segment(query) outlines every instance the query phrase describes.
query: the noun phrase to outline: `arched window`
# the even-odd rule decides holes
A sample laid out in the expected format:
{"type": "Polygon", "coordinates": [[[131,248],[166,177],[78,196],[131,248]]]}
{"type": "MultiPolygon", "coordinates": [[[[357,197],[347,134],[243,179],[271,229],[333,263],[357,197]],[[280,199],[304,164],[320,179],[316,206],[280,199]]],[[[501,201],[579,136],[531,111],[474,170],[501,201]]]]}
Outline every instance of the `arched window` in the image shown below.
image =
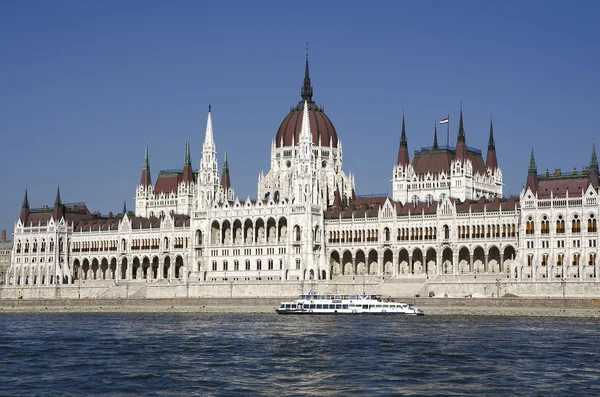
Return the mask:
{"type": "Polygon", "coordinates": [[[581,223],[579,218],[578,215],[574,215],[572,221],[572,233],[580,233],[581,231],[581,223]]]}
{"type": "Polygon", "coordinates": [[[273,270],[273,261],[274,260],[270,259],[268,261],[268,270],[273,270]]]}
{"type": "Polygon", "coordinates": [[[294,231],[295,241],[299,242],[300,240],[301,242],[301,230],[299,226],[297,225],[295,226],[294,227],[294,231]]]}
{"type": "Polygon", "coordinates": [[[223,271],[227,271],[228,269],[228,262],[229,261],[225,260],[223,262],[223,271]]]}
{"type": "Polygon", "coordinates": [[[432,204],[434,199],[433,195],[429,194],[427,196],[426,194],[425,200],[426,204],[428,207],[432,204]]]}
{"type": "Polygon", "coordinates": [[[239,262],[238,260],[234,260],[234,269],[232,270],[236,271],[239,271],[239,262]]]}
{"type": "Polygon", "coordinates": [[[296,260],[296,269],[299,270],[300,270],[301,265],[301,261],[298,257],[296,260]]]}
{"type": "Polygon", "coordinates": [[[260,270],[258,271],[262,270],[262,263],[260,259],[259,258],[256,262],[257,266],[257,270],[260,270]]]}
{"type": "Polygon", "coordinates": [[[249,271],[251,267],[250,260],[246,260],[245,263],[245,270],[249,271]]]}
{"type": "Polygon", "coordinates": [[[202,245],[202,234],[200,230],[196,230],[195,236],[196,244],[197,245],[202,245]]]}
{"type": "Polygon", "coordinates": [[[562,215],[559,215],[559,216],[556,222],[556,233],[561,233],[559,234],[565,233],[565,222],[562,215]]]}
{"type": "Polygon", "coordinates": [[[413,206],[417,206],[419,203],[420,202],[419,197],[418,195],[413,195],[411,199],[411,201],[413,205],[413,206]]]}
{"type": "Polygon", "coordinates": [[[543,218],[540,225],[541,234],[549,234],[550,232],[550,228],[549,221],[547,216],[543,216],[543,218]]]}

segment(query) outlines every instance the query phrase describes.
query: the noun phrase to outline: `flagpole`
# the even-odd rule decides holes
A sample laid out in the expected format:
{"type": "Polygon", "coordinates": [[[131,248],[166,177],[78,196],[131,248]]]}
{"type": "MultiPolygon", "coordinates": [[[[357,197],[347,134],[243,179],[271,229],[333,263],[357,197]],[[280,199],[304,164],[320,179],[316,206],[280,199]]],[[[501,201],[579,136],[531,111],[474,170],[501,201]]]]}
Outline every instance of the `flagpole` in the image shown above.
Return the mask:
{"type": "Polygon", "coordinates": [[[447,131],[447,146],[449,149],[449,113],[448,116],[447,131]]]}

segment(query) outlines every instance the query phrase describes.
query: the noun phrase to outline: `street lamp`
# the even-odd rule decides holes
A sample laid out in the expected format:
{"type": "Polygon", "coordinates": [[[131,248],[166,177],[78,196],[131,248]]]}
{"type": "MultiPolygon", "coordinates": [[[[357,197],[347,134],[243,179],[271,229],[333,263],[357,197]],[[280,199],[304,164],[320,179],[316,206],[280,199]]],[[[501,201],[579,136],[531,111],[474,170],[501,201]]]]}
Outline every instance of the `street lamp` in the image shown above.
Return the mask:
{"type": "Polygon", "coordinates": [[[566,278],[563,277],[561,280],[562,292],[562,296],[564,300],[565,297],[565,289],[567,281],[566,278]]]}

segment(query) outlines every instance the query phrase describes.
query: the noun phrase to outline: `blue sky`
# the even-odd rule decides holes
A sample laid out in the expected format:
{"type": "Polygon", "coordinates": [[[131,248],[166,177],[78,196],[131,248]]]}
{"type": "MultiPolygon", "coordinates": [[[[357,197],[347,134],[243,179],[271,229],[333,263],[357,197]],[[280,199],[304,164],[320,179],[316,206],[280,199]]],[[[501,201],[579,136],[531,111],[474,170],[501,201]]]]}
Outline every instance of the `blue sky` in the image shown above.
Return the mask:
{"type": "Polygon", "coordinates": [[[256,197],[258,172],[268,171],[271,141],[290,107],[299,101],[304,68],[305,42],[309,42],[311,74],[315,101],[324,107],[343,143],[344,169],[355,173],[358,194],[391,193],[392,167],[396,160],[403,108],[410,151],[431,144],[434,121],[450,113],[450,144],[455,144],[459,106],[462,100],[467,144],[487,151],[490,114],[493,114],[498,160],[504,174],[504,195],[518,195],[526,178],[530,147],[534,145],[538,171],[580,169],[588,164],[597,128],[600,53],[598,20],[599,2],[529,1],[524,2],[426,1],[360,2],[248,2],[54,1],[0,2],[0,154],[1,180],[0,229],[12,230],[27,186],[32,207],[52,205],[58,183],[65,202],[85,201],[91,210],[120,212],[124,199],[133,210],[135,189],[140,179],[145,143],[149,143],[152,177],[156,178],[159,169],[182,168],[186,140],[190,140],[194,169],[199,165],[208,102],[212,103],[214,129],[220,165],[227,149],[233,186],[239,198],[256,197]]]}

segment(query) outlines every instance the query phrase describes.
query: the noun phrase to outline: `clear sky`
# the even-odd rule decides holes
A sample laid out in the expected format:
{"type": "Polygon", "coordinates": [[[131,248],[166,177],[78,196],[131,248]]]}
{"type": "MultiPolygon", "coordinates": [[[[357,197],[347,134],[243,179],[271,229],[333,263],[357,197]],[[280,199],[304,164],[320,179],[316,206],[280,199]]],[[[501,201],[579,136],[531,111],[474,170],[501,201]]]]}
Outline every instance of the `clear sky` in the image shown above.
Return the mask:
{"type": "MultiPolygon", "coordinates": [[[[58,183],[65,202],[85,201],[91,210],[121,212],[124,199],[133,210],[135,189],[140,180],[145,144],[149,144],[153,180],[161,169],[181,168],[183,164],[186,139],[191,141],[193,167],[198,169],[208,106],[211,102],[219,164],[227,149],[233,186],[239,198],[256,197],[258,173],[269,169],[271,141],[290,106],[298,104],[304,69],[305,43],[308,42],[314,100],[325,108],[343,143],[344,170],[355,172],[357,194],[391,193],[392,167],[396,161],[403,108],[410,152],[432,142],[434,122],[450,114],[450,144],[455,144],[459,108],[462,100],[467,144],[487,151],[490,113],[493,117],[499,165],[503,169],[505,196],[518,195],[525,181],[532,143],[539,173],[557,168],[569,171],[587,166],[598,126],[600,46],[600,1],[529,1],[392,1],[388,2],[336,1],[319,2],[139,1],[0,1],[0,229],[14,229],[26,186],[32,208],[53,204],[58,183]]],[[[440,141],[445,143],[445,127],[441,126],[440,141]]]]}

